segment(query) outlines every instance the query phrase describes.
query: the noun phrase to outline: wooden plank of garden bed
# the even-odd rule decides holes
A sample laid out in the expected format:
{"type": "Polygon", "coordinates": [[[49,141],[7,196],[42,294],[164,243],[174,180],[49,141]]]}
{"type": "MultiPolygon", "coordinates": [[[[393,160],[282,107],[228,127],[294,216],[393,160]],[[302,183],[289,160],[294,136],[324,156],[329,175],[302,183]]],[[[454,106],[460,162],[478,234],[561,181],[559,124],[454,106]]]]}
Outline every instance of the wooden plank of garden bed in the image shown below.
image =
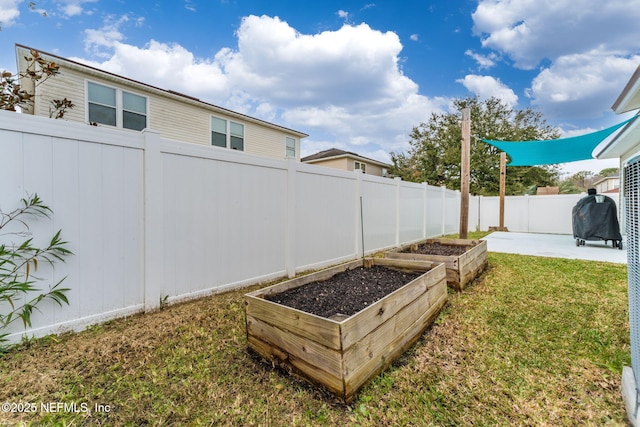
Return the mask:
{"type": "Polygon", "coordinates": [[[437,243],[445,245],[458,246],[470,246],[475,245],[482,240],[455,239],[451,238],[446,238],[444,239],[427,239],[425,243],[437,243]]]}
{"type": "Polygon", "coordinates": [[[255,318],[247,315],[247,321],[248,337],[260,337],[260,340],[270,345],[286,355],[298,358],[303,359],[310,364],[319,368],[338,378],[342,378],[342,354],[340,350],[332,349],[320,344],[307,335],[300,335],[293,333],[283,333],[279,328],[255,318]]]}
{"type": "Polygon", "coordinates": [[[251,295],[245,295],[245,313],[248,318],[260,319],[282,330],[289,331],[295,334],[308,337],[321,344],[329,348],[339,350],[341,347],[339,330],[339,326],[337,322],[285,306],[251,295]]]}
{"type": "Polygon", "coordinates": [[[366,266],[371,267],[369,266],[377,265],[403,271],[414,272],[427,272],[439,265],[439,262],[431,262],[431,263],[420,260],[416,260],[403,258],[394,259],[392,260],[388,258],[367,258],[365,260],[366,266]]]}
{"type": "Polygon", "coordinates": [[[345,350],[344,355],[345,363],[344,368],[346,377],[355,372],[372,360],[377,358],[379,363],[382,358],[386,358],[386,352],[392,350],[394,346],[389,344],[391,336],[396,340],[403,340],[405,336],[416,332],[410,328],[415,322],[427,313],[439,310],[438,303],[442,297],[446,295],[446,283],[443,287],[442,284],[434,288],[427,293],[423,293],[419,298],[407,305],[393,317],[349,348],[345,350]]]}
{"type": "Polygon", "coordinates": [[[251,335],[248,339],[248,343],[249,347],[266,359],[293,374],[305,380],[321,385],[331,392],[342,397],[344,396],[344,382],[342,376],[337,377],[308,363],[301,359],[281,351],[272,345],[263,341],[258,337],[251,335]]]}
{"type": "Polygon", "coordinates": [[[478,275],[478,273],[486,268],[488,262],[487,253],[487,241],[480,241],[478,244],[463,254],[459,258],[459,278],[460,288],[463,288],[478,275]]]}
{"type": "Polygon", "coordinates": [[[458,269],[458,259],[456,256],[436,255],[394,251],[385,252],[385,259],[400,260],[412,261],[429,262],[435,265],[439,263],[444,263],[447,269],[458,269]]]}
{"type": "MultiPolygon", "coordinates": [[[[421,276],[363,310],[356,316],[348,318],[341,323],[341,341],[343,346],[342,350],[346,351],[353,345],[358,342],[364,337],[396,315],[401,310],[411,302],[424,295],[431,288],[437,285],[445,279],[445,266],[438,263],[435,267],[429,270],[429,274],[421,276]]],[[[394,260],[393,264],[389,264],[389,260],[375,258],[376,265],[398,265],[398,261],[394,260]]],[[[404,264],[405,266],[414,265],[414,262],[404,264]]],[[[419,263],[424,267],[425,263],[419,263]]]]}
{"type": "Polygon", "coordinates": [[[373,376],[385,369],[399,356],[417,341],[427,327],[434,321],[445,304],[448,297],[446,283],[444,280],[430,290],[426,298],[431,300],[429,308],[424,310],[424,302],[421,297],[405,309],[408,315],[404,316],[401,312],[389,322],[379,328],[345,353],[344,358],[345,400],[349,401],[361,386],[373,376]],[[410,313],[417,310],[425,311],[422,315],[410,325],[403,324],[403,320],[412,318],[410,313]],[[391,341],[382,339],[383,336],[394,337],[391,341]],[[396,331],[403,326],[407,326],[403,331],[396,331]]]}

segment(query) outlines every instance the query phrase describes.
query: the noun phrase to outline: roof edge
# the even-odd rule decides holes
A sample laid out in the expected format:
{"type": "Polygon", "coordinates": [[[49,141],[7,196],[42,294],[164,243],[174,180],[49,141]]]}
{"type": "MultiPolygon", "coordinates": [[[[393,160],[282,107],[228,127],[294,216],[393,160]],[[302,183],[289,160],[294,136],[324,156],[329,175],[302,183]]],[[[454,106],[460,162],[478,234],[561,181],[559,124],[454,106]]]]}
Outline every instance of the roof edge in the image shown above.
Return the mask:
{"type": "Polygon", "coordinates": [[[620,94],[612,106],[612,110],[618,114],[628,112],[634,110],[638,108],[638,106],[634,107],[625,106],[625,100],[628,104],[628,99],[633,93],[637,93],[640,88],[640,70],[640,66],[638,66],[620,94]]]}
{"type": "MultiPolygon", "coordinates": [[[[315,163],[328,160],[341,159],[339,158],[349,157],[365,161],[384,167],[389,167],[392,165],[380,161],[362,156],[355,153],[345,151],[343,153],[330,156],[323,157],[307,160],[302,160],[305,158],[301,158],[301,162],[308,163],[315,163]]],[[[316,153],[309,156],[304,157],[310,157],[319,153],[316,153]]]]}

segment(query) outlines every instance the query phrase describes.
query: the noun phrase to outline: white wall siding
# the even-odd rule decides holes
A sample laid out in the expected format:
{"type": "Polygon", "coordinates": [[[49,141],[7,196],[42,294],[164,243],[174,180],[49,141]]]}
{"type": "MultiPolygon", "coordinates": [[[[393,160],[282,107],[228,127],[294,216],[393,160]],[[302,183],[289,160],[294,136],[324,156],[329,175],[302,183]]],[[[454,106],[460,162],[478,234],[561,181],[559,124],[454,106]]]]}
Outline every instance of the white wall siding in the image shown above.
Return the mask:
{"type": "MultiPolygon", "coordinates": [[[[87,325],[139,311],[157,308],[162,300],[179,301],[358,258],[363,252],[370,253],[420,239],[458,232],[461,194],[447,189],[301,163],[295,160],[273,159],[162,138],[157,131],[138,133],[0,111],[0,206],[5,213],[18,207],[20,199],[36,192],[55,212],[51,220],[29,221],[35,244],[44,245],[59,228],[75,255],[53,269],[41,264],[38,273],[44,287],[66,277],[63,286],[69,288],[69,306],[59,307],[47,301],[33,317],[33,326],[26,334],[40,336],[66,329],[80,329],[87,325]]],[[[571,234],[571,209],[582,195],[564,196],[507,197],[505,225],[512,231],[545,232],[571,234]]],[[[498,197],[471,197],[469,230],[498,225],[498,197]]],[[[20,323],[12,326],[10,338],[17,342],[25,332],[20,323]]],[[[0,242],[9,244],[13,237],[2,234],[0,242]]]]}

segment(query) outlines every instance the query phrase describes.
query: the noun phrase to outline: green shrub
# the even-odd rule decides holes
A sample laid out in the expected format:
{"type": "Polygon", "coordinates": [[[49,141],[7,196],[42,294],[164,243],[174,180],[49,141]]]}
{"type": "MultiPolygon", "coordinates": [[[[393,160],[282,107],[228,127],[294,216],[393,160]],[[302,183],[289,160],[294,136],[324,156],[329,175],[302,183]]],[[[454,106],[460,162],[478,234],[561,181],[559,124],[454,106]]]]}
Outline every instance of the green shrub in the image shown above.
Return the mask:
{"type": "Polygon", "coordinates": [[[46,247],[39,247],[34,245],[27,221],[30,218],[49,218],[53,211],[41,201],[38,195],[33,195],[21,200],[22,206],[16,210],[6,213],[0,209],[0,238],[11,235],[22,239],[22,243],[0,243],[0,250],[0,314],[0,351],[7,350],[7,333],[2,333],[9,325],[20,318],[25,328],[31,327],[31,316],[33,311],[40,302],[45,299],[53,300],[61,306],[69,303],[65,294],[69,289],[59,287],[65,277],[59,281],[45,292],[35,287],[35,283],[40,279],[33,275],[42,261],[51,265],[58,261],[64,262],[65,257],[72,254],[60,236],[61,229],[51,238],[46,247]],[[9,223],[17,227],[18,231],[7,231],[9,223]],[[27,299],[35,292],[42,292],[33,298],[27,299]]]}

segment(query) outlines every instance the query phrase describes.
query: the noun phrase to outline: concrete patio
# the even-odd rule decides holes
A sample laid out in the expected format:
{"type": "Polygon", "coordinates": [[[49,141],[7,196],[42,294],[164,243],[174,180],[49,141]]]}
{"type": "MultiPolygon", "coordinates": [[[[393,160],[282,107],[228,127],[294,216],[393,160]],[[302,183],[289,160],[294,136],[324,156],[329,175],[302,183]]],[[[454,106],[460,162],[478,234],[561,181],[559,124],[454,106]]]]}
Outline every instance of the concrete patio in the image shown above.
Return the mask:
{"type": "Polygon", "coordinates": [[[493,252],[510,253],[537,256],[589,260],[627,264],[626,241],[623,235],[623,249],[613,248],[610,240],[606,246],[604,241],[587,241],[585,246],[576,247],[576,242],[572,235],[507,232],[493,232],[482,239],[487,241],[488,251],[493,252]]]}

